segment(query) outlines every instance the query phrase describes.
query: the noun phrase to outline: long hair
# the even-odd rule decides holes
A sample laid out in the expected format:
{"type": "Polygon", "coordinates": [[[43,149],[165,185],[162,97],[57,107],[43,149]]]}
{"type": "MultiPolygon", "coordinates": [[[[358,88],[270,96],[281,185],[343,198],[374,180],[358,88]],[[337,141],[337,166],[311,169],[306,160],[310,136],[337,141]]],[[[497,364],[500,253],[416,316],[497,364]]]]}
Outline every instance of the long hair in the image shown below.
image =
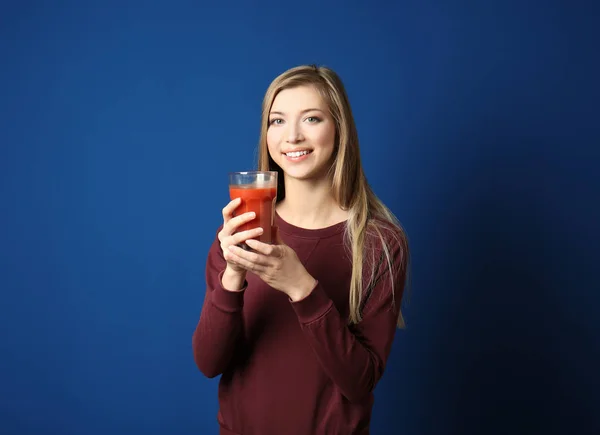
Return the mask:
{"type": "MultiPolygon", "coordinates": [[[[278,171],[278,202],[285,198],[285,183],[282,169],[274,162],[269,153],[267,143],[267,135],[269,115],[274,99],[281,90],[312,84],[326,102],[336,127],[336,141],[333,162],[328,174],[331,180],[333,194],[340,207],[348,212],[348,219],[345,232],[346,245],[352,255],[352,271],[349,300],[349,324],[358,324],[362,319],[361,309],[364,305],[369,294],[369,290],[381,277],[378,269],[383,260],[387,265],[387,275],[392,285],[392,296],[395,284],[404,285],[404,282],[398,282],[398,276],[406,276],[409,256],[408,243],[405,232],[396,217],[378,198],[370,188],[362,168],[357,130],[345,88],[339,76],[332,70],[326,67],[304,65],[292,68],[275,78],[268,88],[263,100],[261,125],[258,154],[258,170],[278,171]],[[375,258],[374,237],[379,239],[383,248],[383,258],[375,258]],[[400,267],[395,269],[392,256],[394,252],[401,254],[400,267]],[[367,269],[369,277],[364,276],[363,269],[367,269]]],[[[403,328],[405,322],[399,309],[398,326],[403,328]]]]}

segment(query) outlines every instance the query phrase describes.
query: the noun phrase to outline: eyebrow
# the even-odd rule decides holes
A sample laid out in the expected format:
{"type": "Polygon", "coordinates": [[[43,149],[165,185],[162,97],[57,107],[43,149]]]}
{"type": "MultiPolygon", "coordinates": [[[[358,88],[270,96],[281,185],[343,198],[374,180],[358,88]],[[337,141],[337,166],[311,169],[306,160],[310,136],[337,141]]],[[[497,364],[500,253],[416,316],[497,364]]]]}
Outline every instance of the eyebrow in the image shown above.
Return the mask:
{"type": "MultiPolygon", "coordinates": [[[[316,108],[310,108],[302,111],[301,110],[301,114],[302,114],[313,111],[318,111],[322,113],[324,113],[324,111],[320,109],[316,108]]],[[[282,112],[276,111],[272,111],[269,115],[286,115],[282,112]]]]}

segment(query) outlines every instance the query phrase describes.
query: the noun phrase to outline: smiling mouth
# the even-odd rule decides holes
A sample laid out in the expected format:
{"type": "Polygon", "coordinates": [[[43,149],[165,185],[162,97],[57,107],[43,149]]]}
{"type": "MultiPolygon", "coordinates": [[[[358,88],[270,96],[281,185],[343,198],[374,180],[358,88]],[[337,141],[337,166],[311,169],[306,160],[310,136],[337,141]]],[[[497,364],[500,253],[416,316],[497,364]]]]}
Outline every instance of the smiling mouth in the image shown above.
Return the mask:
{"type": "Polygon", "coordinates": [[[310,150],[304,150],[302,151],[297,151],[285,153],[282,153],[288,157],[292,158],[296,158],[304,156],[309,154],[313,152],[310,150]]]}

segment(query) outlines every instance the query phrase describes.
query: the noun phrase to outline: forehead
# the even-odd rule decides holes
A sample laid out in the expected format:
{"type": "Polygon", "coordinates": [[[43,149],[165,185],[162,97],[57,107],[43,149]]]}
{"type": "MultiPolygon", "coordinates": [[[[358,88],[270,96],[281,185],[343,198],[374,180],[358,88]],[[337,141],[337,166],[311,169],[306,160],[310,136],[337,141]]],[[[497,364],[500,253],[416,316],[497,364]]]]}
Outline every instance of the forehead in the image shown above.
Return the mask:
{"type": "Polygon", "coordinates": [[[327,106],[324,100],[314,86],[306,85],[308,86],[301,86],[285,89],[279,92],[275,98],[270,111],[289,112],[300,111],[309,108],[315,108],[323,110],[326,110],[327,106]]]}

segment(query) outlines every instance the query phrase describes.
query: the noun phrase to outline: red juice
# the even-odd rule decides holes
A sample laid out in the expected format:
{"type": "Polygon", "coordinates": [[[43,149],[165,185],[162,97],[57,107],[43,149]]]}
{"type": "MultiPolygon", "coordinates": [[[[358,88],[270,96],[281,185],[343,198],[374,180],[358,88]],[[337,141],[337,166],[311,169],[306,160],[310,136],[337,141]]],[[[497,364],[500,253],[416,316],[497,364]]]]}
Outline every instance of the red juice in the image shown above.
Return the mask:
{"type": "Polygon", "coordinates": [[[230,185],[229,189],[231,199],[241,198],[241,203],[235,210],[235,215],[240,215],[249,212],[255,212],[256,218],[238,227],[237,232],[240,232],[260,227],[263,229],[263,234],[256,239],[265,243],[272,243],[272,227],[274,222],[274,218],[273,214],[277,191],[276,187],[257,187],[254,185],[230,185]]]}

